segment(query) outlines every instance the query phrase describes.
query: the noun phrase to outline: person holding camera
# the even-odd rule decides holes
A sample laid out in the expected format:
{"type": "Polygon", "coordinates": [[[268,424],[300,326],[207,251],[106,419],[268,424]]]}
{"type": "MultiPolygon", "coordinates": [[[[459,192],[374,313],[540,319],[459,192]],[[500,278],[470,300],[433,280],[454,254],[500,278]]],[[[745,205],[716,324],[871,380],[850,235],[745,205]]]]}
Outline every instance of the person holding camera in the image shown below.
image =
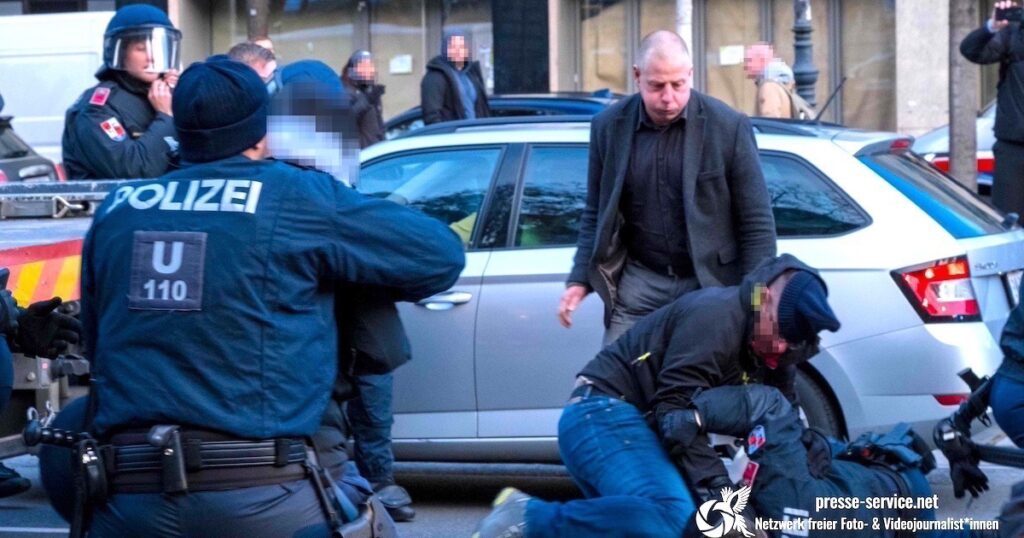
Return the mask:
{"type": "Polygon", "coordinates": [[[104,34],[104,64],[96,74],[99,84],[85,91],[67,112],[62,140],[64,168],[69,179],[151,178],[165,173],[177,152],[178,143],[172,117],[172,93],[178,79],[181,32],[174,27],[166,14],[153,6],[137,4],[119,9],[109,23],[104,34]]]}
{"type": "Polygon", "coordinates": [[[1021,31],[1021,8],[1011,1],[998,1],[994,6],[991,18],[981,27],[968,34],[960,44],[961,54],[969,61],[980,64],[1000,64],[996,116],[994,130],[996,142],[993,148],[995,163],[994,177],[991,197],[994,205],[1005,212],[1015,212],[1019,215],[1024,214],[1024,35],[1021,31]]]}

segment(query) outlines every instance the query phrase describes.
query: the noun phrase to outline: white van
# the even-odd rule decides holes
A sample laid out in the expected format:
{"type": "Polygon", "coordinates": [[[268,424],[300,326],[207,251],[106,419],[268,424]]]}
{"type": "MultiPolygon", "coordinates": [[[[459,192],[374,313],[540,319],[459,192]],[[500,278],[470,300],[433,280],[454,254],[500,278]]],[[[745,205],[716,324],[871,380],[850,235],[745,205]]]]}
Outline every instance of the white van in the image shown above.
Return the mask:
{"type": "Polygon", "coordinates": [[[61,162],[61,141],[66,111],[87,88],[97,83],[94,75],[103,62],[103,33],[114,12],[108,11],[37,15],[0,16],[0,92],[5,102],[1,115],[14,117],[13,126],[19,136],[41,155],[55,162],[61,162]]]}

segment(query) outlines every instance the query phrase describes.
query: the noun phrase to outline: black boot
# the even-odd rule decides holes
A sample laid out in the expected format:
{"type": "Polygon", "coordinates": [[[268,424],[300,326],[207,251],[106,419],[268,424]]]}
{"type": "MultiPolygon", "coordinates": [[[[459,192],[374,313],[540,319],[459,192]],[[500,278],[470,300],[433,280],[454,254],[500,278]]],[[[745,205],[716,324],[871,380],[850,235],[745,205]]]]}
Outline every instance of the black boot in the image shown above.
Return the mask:
{"type": "Polygon", "coordinates": [[[378,498],[385,507],[392,519],[396,522],[405,522],[413,520],[416,513],[412,506],[411,496],[404,488],[393,483],[389,484],[382,484],[374,488],[378,498]]]}
{"type": "Polygon", "coordinates": [[[31,486],[31,482],[20,475],[12,469],[0,463],[0,498],[12,496],[28,490],[31,486]]]}

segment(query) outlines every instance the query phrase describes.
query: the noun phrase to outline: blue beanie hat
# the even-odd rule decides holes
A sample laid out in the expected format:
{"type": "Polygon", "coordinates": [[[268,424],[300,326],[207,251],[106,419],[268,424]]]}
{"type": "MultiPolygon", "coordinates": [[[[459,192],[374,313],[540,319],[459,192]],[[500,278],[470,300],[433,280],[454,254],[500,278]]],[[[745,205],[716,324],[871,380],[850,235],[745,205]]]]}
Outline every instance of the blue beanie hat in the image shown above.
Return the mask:
{"type": "Polygon", "coordinates": [[[246,65],[237,61],[216,59],[212,61],[193,63],[181,76],[176,87],[172,106],[182,159],[194,163],[208,162],[236,155],[258,143],[266,134],[269,97],[265,85],[255,71],[246,65]]]}
{"type": "Polygon", "coordinates": [[[281,70],[281,85],[286,86],[293,84],[304,84],[320,85],[328,91],[335,91],[344,93],[344,89],[337,74],[324,62],[317,60],[300,60],[284,66],[281,70]]]}
{"type": "Polygon", "coordinates": [[[814,341],[819,332],[826,329],[835,333],[840,327],[840,323],[827,302],[827,292],[823,284],[817,276],[807,271],[799,270],[793,276],[783,290],[778,307],[778,322],[781,335],[787,342],[794,343],[814,341]]]}
{"type": "Polygon", "coordinates": [[[272,102],[272,113],[278,115],[299,115],[316,116],[327,114],[347,113],[352,101],[337,73],[326,64],[318,60],[300,60],[284,66],[280,71],[280,93],[276,95],[272,102]]]}

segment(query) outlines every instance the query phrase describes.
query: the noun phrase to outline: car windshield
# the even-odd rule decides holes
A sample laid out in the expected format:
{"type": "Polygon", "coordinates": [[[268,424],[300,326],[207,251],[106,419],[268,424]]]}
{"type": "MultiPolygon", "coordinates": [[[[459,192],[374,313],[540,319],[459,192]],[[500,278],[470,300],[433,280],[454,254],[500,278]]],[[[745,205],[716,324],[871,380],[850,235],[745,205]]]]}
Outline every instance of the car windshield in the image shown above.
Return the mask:
{"type": "Polygon", "coordinates": [[[0,127],[0,159],[10,159],[24,157],[30,154],[31,150],[10,128],[0,127]]]}
{"type": "Polygon", "coordinates": [[[942,226],[948,232],[957,239],[978,237],[1007,231],[1002,225],[1003,217],[1000,213],[953,179],[936,170],[920,157],[910,152],[873,154],[860,157],[863,162],[942,226]]]}

